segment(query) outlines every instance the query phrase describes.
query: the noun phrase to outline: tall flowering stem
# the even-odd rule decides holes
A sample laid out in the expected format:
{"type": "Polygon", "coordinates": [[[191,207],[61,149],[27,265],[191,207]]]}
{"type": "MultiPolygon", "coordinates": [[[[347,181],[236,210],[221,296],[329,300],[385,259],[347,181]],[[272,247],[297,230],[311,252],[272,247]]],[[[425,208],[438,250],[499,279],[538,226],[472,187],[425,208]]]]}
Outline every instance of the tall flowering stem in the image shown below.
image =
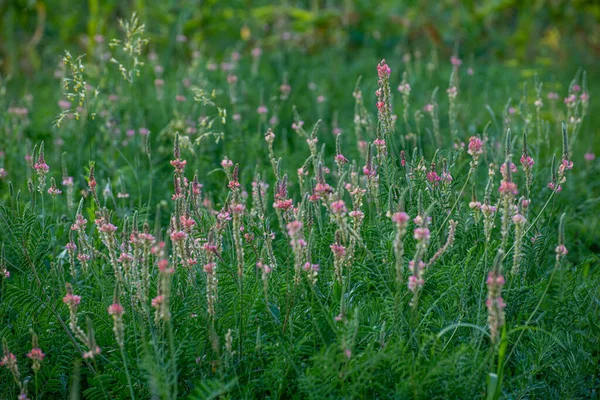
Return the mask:
{"type": "MultiPolygon", "coordinates": [[[[88,240],[86,232],[86,225],[88,221],[82,216],[83,208],[83,198],[77,210],[75,222],[71,225],[70,240],[66,247],[69,252],[74,254],[77,249],[77,257],[84,273],[87,273],[89,262],[94,250],[88,240]],[[72,235],[73,232],[77,232],[77,245],[73,242],[72,235]]],[[[75,274],[74,264],[71,273],[75,274]]]]}
{"type": "Polygon", "coordinates": [[[35,390],[38,394],[38,373],[41,368],[41,364],[45,357],[45,353],[39,348],[38,338],[34,331],[30,330],[32,337],[32,348],[30,352],[26,355],[32,362],[32,368],[34,372],[35,386],[35,390]]]}
{"type": "Polygon", "coordinates": [[[240,308],[238,311],[240,314],[239,330],[240,336],[240,350],[243,337],[243,325],[241,321],[244,319],[243,308],[243,304],[244,294],[243,290],[244,278],[244,252],[242,234],[244,228],[242,219],[245,210],[245,206],[242,202],[240,194],[239,171],[239,166],[237,163],[233,170],[230,183],[228,185],[231,191],[231,197],[232,201],[230,207],[233,220],[232,223],[233,237],[236,257],[239,294],[240,297],[239,302],[240,308]]]}
{"type": "Polygon", "coordinates": [[[136,284],[138,293],[138,297],[145,310],[147,310],[147,302],[149,297],[150,279],[151,251],[152,247],[155,242],[154,236],[149,233],[149,228],[148,224],[144,224],[142,233],[134,229],[129,238],[130,243],[134,249],[134,259],[139,264],[141,264],[141,271],[139,271],[140,276],[136,284]]]}
{"type": "Polygon", "coordinates": [[[338,176],[341,177],[342,175],[343,170],[343,166],[349,162],[349,161],[342,153],[341,146],[340,142],[341,134],[336,135],[336,155],[334,158],[335,164],[336,162],[338,176]]]}
{"type": "Polygon", "coordinates": [[[16,384],[22,389],[22,384],[20,379],[20,375],[17,358],[9,349],[7,340],[3,336],[2,340],[3,346],[3,356],[0,361],[0,365],[8,369],[13,377],[16,384]]]}
{"type": "Polygon", "coordinates": [[[589,93],[587,87],[587,80],[585,70],[583,74],[581,85],[578,84],[578,76],[570,83],[568,91],[568,96],[564,99],[564,103],[567,109],[565,129],[569,129],[572,134],[573,140],[576,140],[580,129],[582,125],[582,122],[586,115],[589,107],[589,93]]]}
{"type": "Polygon", "coordinates": [[[534,159],[530,156],[528,147],[527,138],[528,136],[527,131],[524,131],[523,136],[523,140],[522,153],[520,161],[522,166],[525,173],[526,183],[527,198],[530,198],[532,182],[533,182],[533,173],[534,159]]]}
{"type": "Polygon", "coordinates": [[[236,252],[237,270],[237,274],[241,285],[241,281],[243,277],[244,255],[242,232],[243,228],[242,221],[243,214],[245,210],[245,205],[241,203],[239,176],[239,165],[236,164],[232,173],[231,180],[228,185],[231,191],[232,202],[230,206],[230,210],[233,218],[232,224],[233,232],[234,244],[236,252]]]}
{"type": "Polygon", "coordinates": [[[287,174],[277,181],[275,189],[275,200],[273,206],[277,214],[280,221],[290,221],[293,217],[293,200],[288,197],[288,192],[287,188],[288,182],[288,178],[287,174]]]}
{"type": "Polygon", "coordinates": [[[505,315],[504,310],[506,305],[502,297],[502,289],[505,283],[505,279],[501,273],[501,264],[504,253],[502,249],[499,249],[497,254],[491,271],[490,271],[486,280],[486,284],[488,289],[486,304],[488,312],[488,326],[489,326],[492,343],[498,343],[500,329],[504,326],[505,320],[505,315]]]}
{"type": "Polygon", "coordinates": [[[442,161],[442,169],[441,176],[439,177],[441,185],[441,202],[443,207],[446,211],[450,211],[450,201],[451,193],[453,178],[449,168],[447,159],[443,158],[442,161]]]}
{"type": "Polygon", "coordinates": [[[187,219],[185,212],[185,196],[184,189],[186,186],[186,181],[184,175],[185,168],[187,161],[181,158],[180,139],[178,133],[175,138],[173,154],[174,159],[169,162],[174,169],[173,181],[174,183],[174,193],[171,198],[175,203],[175,210],[171,218],[170,236],[174,247],[174,253],[183,265],[187,264],[187,258],[185,252],[185,243],[188,235],[184,229],[183,224],[187,219]]]}
{"type": "Polygon", "coordinates": [[[562,186],[557,182],[559,182],[557,173],[556,162],[556,154],[553,154],[550,171],[550,180],[547,186],[554,192],[552,193],[558,193],[562,191],[562,186]]]}
{"type": "Polygon", "coordinates": [[[430,103],[425,105],[422,110],[427,113],[431,117],[433,128],[434,136],[438,147],[442,145],[442,140],[440,128],[439,113],[439,107],[437,101],[437,96],[438,88],[436,87],[432,93],[430,103]]]}
{"type": "Polygon", "coordinates": [[[542,128],[541,111],[543,107],[542,92],[542,83],[537,82],[538,78],[536,74],[535,78],[536,84],[535,83],[536,95],[536,100],[534,101],[534,105],[536,113],[536,121],[537,137],[536,143],[539,144],[541,139],[542,133],[542,128]]]}
{"type": "Polygon", "coordinates": [[[500,169],[502,177],[499,189],[500,198],[499,200],[501,205],[502,215],[501,233],[502,237],[502,249],[505,250],[509,234],[513,205],[515,197],[518,193],[517,185],[512,179],[512,174],[516,172],[517,170],[516,166],[511,162],[511,131],[509,128],[506,135],[505,152],[505,162],[500,169]]]}
{"type": "Polygon", "coordinates": [[[332,201],[329,206],[331,219],[338,225],[338,229],[336,232],[336,243],[330,246],[334,254],[334,270],[337,281],[342,284],[344,280],[343,276],[344,274],[343,267],[350,261],[348,249],[343,245],[347,244],[350,233],[349,227],[346,220],[346,216],[348,211],[346,206],[343,200],[332,201]]]}
{"type": "Polygon", "coordinates": [[[384,59],[377,65],[378,81],[378,88],[376,92],[377,100],[378,117],[381,128],[382,129],[384,138],[389,141],[394,131],[394,125],[392,119],[392,108],[390,84],[389,80],[391,72],[391,70],[384,59]]]}
{"type": "Polygon", "coordinates": [[[88,359],[93,359],[97,355],[101,353],[101,349],[96,343],[93,329],[89,320],[88,321],[88,332],[86,333],[78,324],[77,310],[81,300],[80,296],[73,294],[72,284],[66,283],[66,294],[63,298],[63,303],[66,304],[69,309],[69,326],[75,337],[83,343],[89,350],[83,353],[83,358],[88,359]]]}
{"type": "Polygon", "coordinates": [[[556,257],[556,261],[559,265],[562,259],[569,253],[565,245],[564,225],[565,223],[565,213],[561,217],[559,224],[558,237],[558,244],[555,249],[556,257]]]}
{"type": "Polygon", "coordinates": [[[477,136],[471,136],[469,140],[468,148],[467,153],[473,157],[470,163],[470,172],[473,173],[478,164],[480,156],[483,154],[484,142],[477,136]]]}
{"type": "Polygon", "coordinates": [[[563,152],[561,162],[558,168],[557,178],[557,182],[560,188],[566,181],[566,171],[573,169],[573,163],[570,159],[569,148],[568,133],[566,124],[563,121],[562,126],[563,152]]]}
{"type": "Polygon", "coordinates": [[[108,307],[107,311],[109,315],[113,318],[113,330],[117,343],[122,350],[124,346],[124,328],[123,319],[124,309],[120,302],[118,292],[117,290],[112,304],[108,307]]]}
{"type": "Polygon", "coordinates": [[[279,178],[279,171],[277,165],[277,161],[275,158],[274,152],[273,145],[275,139],[275,135],[273,131],[269,128],[264,138],[268,145],[269,155],[269,160],[271,164],[274,173],[277,178],[279,178]]]}
{"type": "Polygon", "coordinates": [[[108,307],[107,312],[113,319],[113,331],[115,335],[115,338],[120,349],[128,383],[131,398],[135,400],[135,396],[127,363],[126,361],[124,345],[124,324],[123,319],[124,309],[119,300],[119,292],[118,287],[116,288],[113,303],[108,307]]]}
{"type": "Polygon", "coordinates": [[[73,177],[69,176],[66,165],[66,153],[63,153],[62,160],[62,186],[66,188],[67,208],[71,213],[75,206],[74,199],[74,182],[73,177]]]}
{"type": "Polygon", "coordinates": [[[92,195],[92,198],[97,209],[99,210],[103,207],[101,207],[97,192],[97,182],[95,174],[95,162],[91,161],[89,166],[88,185],[89,190],[92,195]]]}
{"type": "MultiPolygon", "coordinates": [[[[272,269],[276,268],[277,264],[273,250],[272,244],[274,237],[274,233],[270,232],[268,219],[265,218],[266,210],[265,196],[269,185],[261,180],[260,174],[257,175],[252,185],[253,208],[252,215],[258,218],[262,229],[262,233],[266,250],[270,263],[270,268],[272,269]]],[[[293,203],[291,199],[287,199],[287,175],[284,175],[285,186],[281,186],[281,182],[278,182],[276,189],[276,203],[277,205],[278,196],[285,195],[280,199],[283,199],[283,207],[291,210],[293,207],[293,203]]],[[[280,222],[283,219],[279,216],[280,222]]],[[[277,211],[277,206],[275,205],[274,206],[277,211]]]]}
{"type": "Polygon", "coordinates": [[[364,134],[370,135],[372,128],[372,122],[370,114],[365,106],[362,92],[360,89],[360,83],[361,79],[359,78],[354,89],[353,96],[355,100],[354,115],[354,129],[358,151],[364,158],[366,149],[366,142],[363,138],[364,134]]]}
{"type": "Polygon", "coordinates": [[[502,248],[505,249],[508,239],[512,214],[512,208],[515,197],[518,193],[518,191],[516,183],[512,181],[512,173],[517,169],[510,160],[510,154],[501,168],[501,173],[503,178],[500,184],[499,190],[502,215],[501,233],[502,237],[502,248]]]}
{"type": "MultiPolygon", "coordinates": [[[[525,231],[527,220],[524,215],[520,213],[516,213],[512,218],[512,220],[515,226],[515,240],[514,247],[513,264],[511,272],[514,275],[518,274],[520,266],[520,262],[522,257],[522,244],[525,231]]],[[[529,201],[525,199],[521,199],[521,203],[527,202],[529,201]]]]}
{"type": "Polygon", "coordinates": [[[32,331],[32,347],[31,351],[26,355],[32,362],[32,368],[36,374],[41,369],[41,362],[45,359],[45,355],[41,349],[39,348],[37,335],[32,331]]]}
{"type": "Polygon", "coordinates": [[[44,149],[44,142],[42,142],[39,149],[37,162],[33,166],[34,170],[37,176],[37,183],[38,181],[37,188],[38,192],[43,195],[46,185],[46,176],[49,171],[49,167],[45,160],[44,149]]]}
{"type": "Polygon", "coordinates": [[[74,279],[76,276],[75,252],[77,248],[77,247],[75,243],[74,242],[73,232],[72,229],[69,233],[69,241],[65,247],[69,256],[70,272],[71,275],[74,279]]]}
{"type": "Polygon", "coordinates": [[[287,224],[288,235],[290,239],[290,243],[294,256],[294,284],[297,285],[300,283],[301,271],[305,262],[306,254],[306,248],[307,244],[303,236],[303,223],[297,219],[287,224]]]}
{"type": "Polygon", "coordinates": [[[365,177],[365,185],[370,195],[371,199],[373,199],[376,205],[377,210],[380,211],[379,192],[379,178],[376,165],[374,165],[373,160],[372,153],[370,144],[368,145],[367,150],[366,162],[363,168],[363,173],[365,177]]]}
{"type": "Polygon", "coordinates": [[[413,233],[414,238],[416,241],[416,247],[414,257],[409,263],[411,274],[408,279],[408,288],[414,295],[411,304],[415,310],[418,304],[419,295],[424,283],[423,275],[425,264],[423,261],[430,239],[430,231],[428,227],[430,219],[421,208],[420,214],[415,217],[414,222],[416,226],[413,233]]]}
{"type": "Polygon", "coordinates": [[[403,118],[407,135],[411,133],[411,127],[409,122],[410,102],[411,85],[408,83],[407,72],[403,72],[403,78],[401,83],[398,87],[398,91],[402,94],[403,104],[403,118]]]}
{"type": "Polygon", "coordinates": [[[165,242],[160,242],[150,250],[158,260],[157,264],[158,268],[157,295],[151,301],[151,305],[155,310],[155,320],[158,324],[159,321],[170,321],[171,316],[169,304],[170,304],[171,281],[171,277],[174,272],[174,268],[170,265],[165,253],[165,242]]]}
{"type": "Polygon", "coordinates": [[[456,228],[459,223],[453,220],[449,220],[449,228],[447,238],[445,244],[439,248],[436,252],[426,264],[427,268],[431,266],[444,254],[451,248],[455,240],[456,228]]]}
{"type": "MultiPolygon", "coordinates": [[[[356,171],[353,165],[350,175],[350,182],[346,183],[344,187],[348,192],[352,200],[352,209],[348,214],[352,220],[352,232],[359,232],[363,222],[365,215],[362,210],[363,202],[363,198],[366,192],[366,189],[361,188],[359,184],[359,175],[356,171]]],[[[348,252],[348,259],[352,259],[356,248],[357,238],[351,234],[348,252]]]]}
{"type": "Polygon", "coordinates": [[[77,320],[77,310],[81,300],[81,297],[73,294],[72,287],[70,283],[66,283],[66,294],[63,298],[63,301],[67,306],[69,310],[69,327],[74,333],[77,338],[85,342],[85,332],[82,331],[78,325],[77,320]]]}
{"type": "Polygon", "coordinates": [[[450,78],[449,86],[447,90],[447,93],[449,101],[449,121],[452,139],[454,140],[458,137],[457,122],[457,110],[458,104],[457,99],[459,91],[458,86],[458,69],[456,66],[452,71],[450,78]]]}
{"type": "Polygon", "coordinates": [[[489,242],[491,238],[492,231],[494,227],[494,222],[497,210],[497,206],[492,203],[491,198],[491,194],[493,190],[494,185],[495,167],[493,164],[490,164],[488,170],[488,182],[486,186],[484,198],[484,202],[481,206],[481,211],[483,215],[484,227],[484,234],[487,242],[489,242]]]}
{"type": "Polygon", "coordinates": [[[345,263],[347,255],[347,250],[345,246],[336,241],[334,244],[330,245],[330,249],[332,250],[334,257],[334,273],[336,281],[341,284],[343,283],[343,267],[345,263]]]}
{"type": "Polygon", "coordinates": [[[265,300],[265,304],[268,305],[269,304],[268,297],[268,277],[272,271],[272,267],[267,264],[266,264],[261,260],[259,260],[256,264],[256,266],[259,270],[261,273],[261,279],[263,283],[263,291],[265,300]]]}
{"type": "Polygon", "coordinates": [[[397,212],[391,215],[391,219],[394,223],[396,227],[396,235],[393,243],[395,259],[396,281],[399,286],[402,285],[403,279],[403,264],[404,246],[403,242],[406,234],[408,223],[410,218],[408,214],[404,212],[397,212]]]}
{"type": "Polygon", "coordinates": [[[206,274],[207,281],[206,286],[207,310],[211,324],[214,320],[216,315],[215,311],[215,307],[217,299],[218,287],[217,268],[216,259],[218,255],[218,248],[213,241],[214,235],[211,231],[207,241],[204,245],[203,248],[207,262],[203,267],[203,269],[206,274]]]}

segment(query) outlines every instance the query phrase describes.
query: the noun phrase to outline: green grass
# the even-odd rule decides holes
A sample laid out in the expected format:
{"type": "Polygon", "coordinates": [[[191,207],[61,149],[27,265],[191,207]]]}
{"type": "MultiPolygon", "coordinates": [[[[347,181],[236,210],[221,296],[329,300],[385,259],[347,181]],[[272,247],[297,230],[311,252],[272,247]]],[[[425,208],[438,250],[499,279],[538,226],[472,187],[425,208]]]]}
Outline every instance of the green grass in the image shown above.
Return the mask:
{"type": "MultiPolygon", "coordinates": [[[[334,46],[310,53],[304,46],[275,41],[265,46],[259,61],[252,58],[250,42],[235,46],[241,57],[231,72],[212,70],[210,64],[231,60],[231,49],[219,52],[200,48],[192,57],[194,43],[177,43],[174,52],[152,41],[140,53],[139,74],[126,82],[116,64],[101,58],[106,41],[83,59],[83,79],[99,91],[88,91],[81,119],[66,118],[56,127],[62,83],[50,63],[36,79],[1,80],[0,115],[0,166],[8,173],[0,182],[0,225],[3,247],[2,266],[12,275],[0,282],[0,335],[18,359],[18,380],[5,368],[0,369],[0,398],[14,398],[25,388],[30,398],[168,398],[595,398],[599,389],[599,201],[598,160],[584,161],[584,152],[599,152],[594,75],[584,80],[578,65],[551,65],[539,59],[522,66],[498,59],[465,58],[458,71],[459,87],[455,127],[450,127],[447,91],[451,69],[448,49],[437,49],[438,63],[423,46],[421,62],[403,63],[403,52],[334,46]],[[512,275],[515,236],[513,223],[503,244],[500,211],[488,242],[481,221],[469,208],[473,192],[483,204],[490,162],[496,164],[490,203],[502,207],[498,191],[506,151],[519,169],[512,177],[524,197],[525,177],[520,162],[523,133],[527,128],[534,175],[519,272],[512,275]],[[167,243],[165,257],[176,270],[170,278],[169,318],[156,318],[149,301],[159,294],[158,255],[143,258],[151,264],[148,281],[141,274],[121,277],[99,232],[101,214],[119,228],[114,239],[142,265],[145,261],[128,240],[133,230],[150,233],[167,243]],[[350,210],[352,197],[343,188],[356,170],[361,188],[367,188],[362,170],[367,161],[358,146],[356,112],[365,118],[360,137],[371,144],[379,135],[386,139],[387,155],[373,161],[378,167],[379,191],[367,191],[361,208],[366,218],[355,231],[331,215],[329,204],[339,196],[350,210]],[[569,118],[563,100],[572,81],[591,94],[590,107],[578,130],[568,123],[569,157],[575,163],[559,193],[549,189],[552,155],[563,158],[561,123],[569,118]],[[416,300],[406,283],[417,247],[412,218],[426,214],[431,217],[431,240],[423,256],[426,261],[447,241],[449,219],[458,222],[453,245],[424,274],[425,283],[416,300]],[[486,278],[500,249],[507,255],[502,263],[506,319],[498,340],[492,340],[488,323],[486,278]],[[377,64],[384,56],[392,70],[393,112],[398,115],[393,135],[387,136],[385,124],[378,124],[376,103],[377,64]],[[295,256],[285,224],[294,218],[303,222],[307,249],[299,258],[321,266],[314,286],[302,269],[298,284],[294,279],[295,256]],[[203,189],[199,204],[190,197],[174,201],[173,148],[178,141],[189,182],[196,172],[203,189]],[[69,327],[69,309],[63,301],[67,281],[81,298],[76,320],[87,336],[92,330],[101,352],[92,359],[81,356],[90,346],[69,327]],[[411,216],[404,242],[403,283],[396,282],[395,225],[386,214],[402,209],[411,216]],[[198,264],[188,266],[170,237],[170,219],[187,213],[196,221],[183,252],[198,264]],[[75,232],[74,243],[94,256],[86,269],[65,250],[77,212],[88,220],[85,239],[75,232]],[[276,185],[289,176],[288,193],[301,214],[282,216],[272,207],[276,185]],[[344,266],[342,284],[336,280],[331,244],[337,242],[355,250],[353,259],[344,266]],[[441,143],[438,147],[431,118],[424,112],[418,130],[415,112],[430,102],[436,86],[441,143]],[[202,265],[215,261],[218,293],[214,315],[208,314],[207,275],[202,265]],[[124,308],[124,347],[115,338],[113,317],[106,311],[116,297],[124,308]],[[310,202],[323,165],[330,169],[323,179],[335,189],[330,200],[310,202]],[[469,137],[486,137],[484,151],[474,172],[469,175],[469,137]],[[34,169],[42,140],[50,171],[41,194],[34,169]],[[31,330],[35,332],[46,356],[36,374],[30,366],[31,330]],[[397,89],[406,70],[411,87],[408,131],[403,120],[404,103],[397,89]],[[306,138],[290,127],[301,118],[308,136],[315,125],[318,144],[312,158],[306,138]],[[228,188],[233,172],[219,165],[224,156],[239,164],[240,191],[228,188]],[[237,203],[247,206],[241,216],[220,225],[216,214],[237,203]],[[426,177],[433,161],[439,175],[447,169],[454,179],[447,186],[432,184],[426,177]],[[269,186],[258,209],[250,184],[258,177],[269,186]],[[338,145],[350,163],[337,172],[335,128],[343,130],[338,145]],[[69,208],[61,163],[74,181],[74,205],[69,208]],[[265,135],[270,127],[275,132],[274,156],[279,168],[273,168],[265,135]],[[536,82],[543,82],[540,125],[535,114],[536,82]],[[94,163],[98,201],[89,190],[90,161],[94,163]],[[273,265],[266,289],[257,262],[273,265]],[[223,238],[216,258],[201,248],[205,242],[218,243],[223,238]],[[46,193],[52,176],[63,193],[54,198],[46,193]],[[556,263],[555,247],[563,242],[570,253],[556,263]],[[362,90],[365,112],[355,105],[354,88],[362,90]],[[8,112],[9,107],[27,107],[26,119],[8,112]],[[280,96],[282,82],[291,85],[290,97],[280,96]],[[551,90],[561,95],[554,105],[546,96],[551,90]],[[235,97],[226,79],[236,74],[235,97]],[[303,165],[308,174],[300,184],[297,171],[303,165]],[[559,219],[564,212],[564,239],[560,238],[559,219]],[[404,135],[416,133],[416,148],[404,135]],[[264,116],[256,111],[264,104],[269,112],[264,116]],[[148,137],[138,134],[141,127],[150,130],[148,137]],[[146,298],[138,284],[150,287],[146,298]],[[401,166],[401,150],[405,153],[407,166],[401,166]],[[156,78],[165,82],[157,91],[156,78]]],[[[129,71],[134,60],[117,47],[110,52],[129,71]]]]}

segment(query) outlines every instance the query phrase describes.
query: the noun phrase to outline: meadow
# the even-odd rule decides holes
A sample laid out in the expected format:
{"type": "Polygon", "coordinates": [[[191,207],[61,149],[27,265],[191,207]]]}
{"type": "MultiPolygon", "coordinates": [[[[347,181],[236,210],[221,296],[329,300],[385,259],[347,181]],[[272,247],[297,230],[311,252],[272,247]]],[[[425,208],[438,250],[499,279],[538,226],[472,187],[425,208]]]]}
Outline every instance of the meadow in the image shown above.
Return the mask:
{"type": "Polygon", "coordinates": [[[201,5],[145,7],[142,0],[128,6],[92,1],[87,6],[25,9],[17,2],[2,6],[5,44],[0,44],[0,338],[0,398],[37,399],[217,399],[262,398],[586,399],[600,397],[600,181],[598,111],[594,96],[599,87],[597,44],[566,28],[594,16],[588,32],[599,32],[600,9],[574,9],[575,17],[552,19],[530,4],[539,24],[507,28],[501,21],[506,9],[463,10],[451,17],[438,9],[429,10],[431,21],[450,21],[433,35],[427,21],[418,32],[429,32],[428,40],[417,39],[393,26],[424,21],[417,11],[383,17],[393,1],[361,19],[341,6],[281,6],[201,5]],[[453,37],[452,24],[463,25],[463,37],[453,37]],[[48,25],[39,29],[41,11],[48,14],[48,25]],[[490,37],[478,30],[483,17],[490,37]]]}

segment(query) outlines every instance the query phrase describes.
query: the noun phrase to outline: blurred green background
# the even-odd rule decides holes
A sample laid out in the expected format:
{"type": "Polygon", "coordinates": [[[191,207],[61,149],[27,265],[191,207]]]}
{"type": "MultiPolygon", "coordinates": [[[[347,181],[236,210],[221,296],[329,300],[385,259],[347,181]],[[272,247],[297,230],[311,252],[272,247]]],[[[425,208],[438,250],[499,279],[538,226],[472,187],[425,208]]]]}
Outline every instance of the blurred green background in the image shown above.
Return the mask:
{"type": "Polygon", "coordinates": [[[395,0],[306,0],[302,1],[200,0],[84,0],[80,1],[64,0],[37,1],[27,0],[0,0],[0,69],[3,74],[34,74],[54,63],[64,48],[86,52],[93,51],[94,41],[88,40],[98,34],[116,38],[117,18],[127,18],[135,9],[146,24],[153,43],[169,52],[175,52],[178,35],[184,35],[188,40],[209,53],[217,54],[224,49],[230,49],[242,42],[260,42],[263,46],[275,45],[281,35],[293,36],[295,44],[304,46],[308,52],[322,52],[334,45],[352,50],[367,46],[384,52],[401,47],[408,49],[435,46],[449,53],[458,42],[462,54],[473,54],[477,57],[490,57],[528,64],[539,59],[548,64],[573,65],[574,56],[578,64],[588,66],[597,65],[600,51],[600,2],[593,0],[492,0],[488,1],[448,0],[399,1],[395,0]]]}

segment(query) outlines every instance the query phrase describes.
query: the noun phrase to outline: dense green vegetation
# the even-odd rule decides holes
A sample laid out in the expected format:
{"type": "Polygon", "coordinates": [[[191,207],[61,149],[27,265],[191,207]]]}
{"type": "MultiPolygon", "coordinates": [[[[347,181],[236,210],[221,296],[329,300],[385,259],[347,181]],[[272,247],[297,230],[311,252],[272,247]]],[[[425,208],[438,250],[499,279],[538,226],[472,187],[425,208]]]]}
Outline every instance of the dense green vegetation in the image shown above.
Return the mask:
{"type": "Polygon", "coordinates": [[[423,15],[421,3],[383,2],[376,11],[365,1],[348,2],[342,7],[316,2],[155,2],[136,1],[126,5],[116,1],[9,3],[0,5],[3,24],[0,43],[0,227],[1,237],[0,336],[3,340],[0,398],[487,398],[596,398],[600,389],[600,269],[600,179],[596,94],[598,6],[581,2],[534,2],[436,3],[423,15]]]}

